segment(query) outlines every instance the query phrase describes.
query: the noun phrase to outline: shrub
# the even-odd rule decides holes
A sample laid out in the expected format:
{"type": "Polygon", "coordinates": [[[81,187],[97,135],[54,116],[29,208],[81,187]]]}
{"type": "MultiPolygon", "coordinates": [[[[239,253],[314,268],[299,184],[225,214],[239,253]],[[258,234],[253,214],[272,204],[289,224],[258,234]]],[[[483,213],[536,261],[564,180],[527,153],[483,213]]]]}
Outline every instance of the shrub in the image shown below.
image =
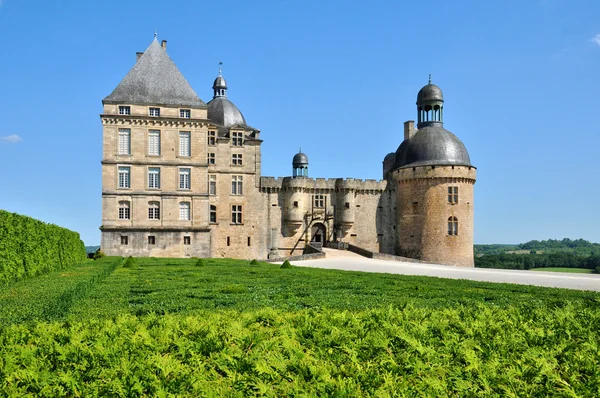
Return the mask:
{"type": "Polygon", "coordinates": [[[53,224],[48,224],[32,218],[21,215],[0,210],[0,285],[62,269],[85,261],[87,256],[84,244],[77,233],[53,224]]]}
{"type": "Polygon", "coordinates": [[[130,256],[126,259],[126,260],[123,266],[125,268],[130,268],[136,266],[137,263],[134,257],[130,256]]]}
{"type": "Polygon", "coordinates": [[[94,251],[93,258],[95,260],[100,259],[105,257],[105,255],[99,248],[95,253],[94,251]]]}
{"type": "Polygon", "coordinates": [[[259,262],[255,259],[253,259],[250,263],[250,265],[259,265],[259,262]]]}
{"type": "Polygon", "coordinates": [[[281,266],[280,268],[292,268],[292,264],[287,260],[285,260],[281,266]]]}
{"type": "Polygon", "coordinates": [[[199,267],[203,267],[207,265],[206,262],[203,258],[199,258],[195,264],[195,266],[199,267]]]}
{"type": "Polygon", "coordinates": [[[221,293],[232,294],[240,293],[244,293],[248,292],[248,290],[246,286],[238,284],[231,284],[221,288],[220,291],[221,293]]]}

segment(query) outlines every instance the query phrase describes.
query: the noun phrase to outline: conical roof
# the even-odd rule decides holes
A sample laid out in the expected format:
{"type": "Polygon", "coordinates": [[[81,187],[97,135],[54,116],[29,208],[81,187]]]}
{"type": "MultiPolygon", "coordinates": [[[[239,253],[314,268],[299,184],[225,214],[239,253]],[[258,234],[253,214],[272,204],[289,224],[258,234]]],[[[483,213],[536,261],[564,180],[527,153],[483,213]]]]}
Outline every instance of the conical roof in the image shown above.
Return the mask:
{"type": "Polygon", "coordinates": [[[197,95],[166,52],[155,38],[133,67],[109,96],[104,99],[102,103],[116,103],[183,106],[192,108],[207,106],[197,95]]]}

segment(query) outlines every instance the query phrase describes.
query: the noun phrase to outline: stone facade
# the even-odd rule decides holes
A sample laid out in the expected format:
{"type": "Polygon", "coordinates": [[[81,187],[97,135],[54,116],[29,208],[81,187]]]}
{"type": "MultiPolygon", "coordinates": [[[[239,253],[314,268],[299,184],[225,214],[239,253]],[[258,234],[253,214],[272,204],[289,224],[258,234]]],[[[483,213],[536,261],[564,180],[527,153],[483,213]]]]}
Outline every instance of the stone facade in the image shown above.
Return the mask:
{"type": "Polygon", "coordinates": [[[308,159],[302,152],[294,156],[294,177],[275,178],[261,176],[261,147],[260,130],[248,126],[240,112],[226,97],[227,85],[220,74],[213,85],[215,102],[204,103],[196,95],[167,55],[165,41],[161,47],[156,41],[143,53],[138,55],[136,64],[111,95],[103,100],[102,215],[102,249],[107,255],[173,257],[224,257],[258,259],[297,255],[331,243],[342,242],[375,252],[401,255],[438,263],[465,266],[473,266],[473,187],[475,180],[475,168],[469,164],[449,164],[443,159],[437,164],[398,166],[401,150],[419,130],[414,130],[411,123],[406,124],[404,141],[397,153],[385,156],[383,180],[329,179],[307,177],[308,159]],[[146,78],[164,73],[159,84],[146,78]]]}

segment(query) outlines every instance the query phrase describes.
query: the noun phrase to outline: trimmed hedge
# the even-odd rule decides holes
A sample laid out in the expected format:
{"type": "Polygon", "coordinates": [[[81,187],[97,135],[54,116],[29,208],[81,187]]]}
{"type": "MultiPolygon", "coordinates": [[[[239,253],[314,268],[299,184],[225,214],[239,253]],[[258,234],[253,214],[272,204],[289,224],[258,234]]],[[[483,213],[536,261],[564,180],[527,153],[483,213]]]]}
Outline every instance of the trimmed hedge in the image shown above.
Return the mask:
{"type": "Polygon", "coordinates": [[[77,233],[53,224],[48,224],[38,220],[18,214],[0,210],[0,285],[4,285],[10,282],[43,274],[70,266],[85,261],[87,256],[84,244],[77,233]]]}

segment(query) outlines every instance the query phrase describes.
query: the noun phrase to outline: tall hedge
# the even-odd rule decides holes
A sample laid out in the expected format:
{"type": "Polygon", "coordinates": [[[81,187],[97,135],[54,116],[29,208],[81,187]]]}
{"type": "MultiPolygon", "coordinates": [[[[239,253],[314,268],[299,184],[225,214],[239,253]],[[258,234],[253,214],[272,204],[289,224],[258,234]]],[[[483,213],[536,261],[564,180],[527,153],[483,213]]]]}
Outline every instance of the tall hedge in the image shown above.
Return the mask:
{"type": "Polygon", "coordinates": [[[21,215],[0,210],[0,285],[4,285],[9,282],[27,278],[67,267],[86,260],[86,253],[84,244],[81,240],[79,234],[64,228],[21,215]]]}

